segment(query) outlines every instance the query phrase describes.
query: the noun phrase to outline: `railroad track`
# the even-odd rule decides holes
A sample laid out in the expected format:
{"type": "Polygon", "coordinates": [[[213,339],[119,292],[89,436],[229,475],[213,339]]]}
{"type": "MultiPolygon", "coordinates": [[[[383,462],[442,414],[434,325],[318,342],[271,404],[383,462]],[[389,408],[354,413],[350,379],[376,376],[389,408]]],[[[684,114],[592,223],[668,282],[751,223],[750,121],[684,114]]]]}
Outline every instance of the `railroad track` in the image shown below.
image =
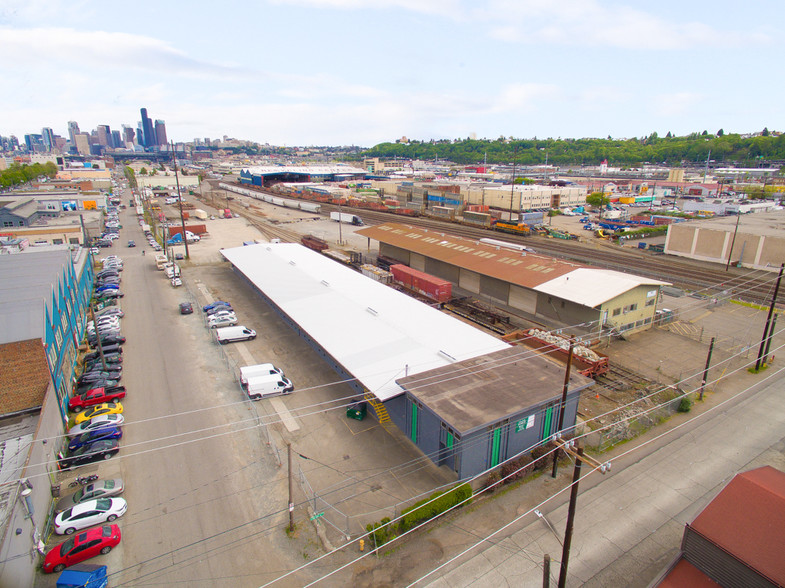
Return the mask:
{"type": "MultiPolygon", "coordinates": [[[[539,253],[568,261],[600,268],[630,273],[666,282],[705,298],[727,299],[732,298],[763,305],[770,304],[777,273],[730,267],[728,271],[709,263],[642,251],[632,247],[625,248],[601,242],[584,243],[537,236],[526,237],[422,217],[406,217],[389,212],[341,207],[342,212],[350,210],[359,215],[367,225],[372,225],[395,222],[433,231],[474,240],[491,236],[497,239],[532,247],[539,253]]],[[[251,209],[246,209],[246,216],[254,223],[260,222],[259,228],[266,234],[280,230],[253,213],[251,209]]],[[[299,242],[300,234],[283,230],[277,237],[287,241],[299,242]]],[[[322,215],[339,210],[339,206],[321,202],[322,215]]],[[[778,308],[785,308],[784,301],[777,304],[778,308]]]]}

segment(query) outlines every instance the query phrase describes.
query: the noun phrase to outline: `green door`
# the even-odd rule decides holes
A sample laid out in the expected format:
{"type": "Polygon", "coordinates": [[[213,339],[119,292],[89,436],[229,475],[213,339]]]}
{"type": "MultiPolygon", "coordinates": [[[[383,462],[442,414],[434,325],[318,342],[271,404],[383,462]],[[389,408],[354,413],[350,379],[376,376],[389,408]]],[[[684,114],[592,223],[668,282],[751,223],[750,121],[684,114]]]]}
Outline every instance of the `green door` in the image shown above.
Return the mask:
{"type": "Polygon", "coordinates": [[[490,467],[494,467],[498,465],[500,461],[499,456],[500,452],[501,440],[501,435],[502,431],[500,427],[493,430],[493,434],[492,441],[492,447],[491,462],[490,467]]]}
{"type": "Polygon", "coordinates": [[[553,406],[549,406],[545,412],[543,423],[542,438],[544,440],[551,436],[551,432],[553,413],[553,406]]]}
{"type": "Polygon", "coordinates": [[[418,412],[418,408],[416,404],[412,403],[411,422],[410,437],[413,442],[417,443],[417,430],[418,412]]]}

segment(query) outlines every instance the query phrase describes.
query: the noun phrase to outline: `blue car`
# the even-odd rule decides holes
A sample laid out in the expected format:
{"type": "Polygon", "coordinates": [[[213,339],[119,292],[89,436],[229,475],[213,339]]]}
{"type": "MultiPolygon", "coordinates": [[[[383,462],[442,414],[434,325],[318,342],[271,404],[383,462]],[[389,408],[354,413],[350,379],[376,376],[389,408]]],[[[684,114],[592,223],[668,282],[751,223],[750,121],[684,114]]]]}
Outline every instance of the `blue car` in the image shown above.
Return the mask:
{"type": "Polygon", "coordinates": [[[203,306],[203,311],[205,312],[219,306],[227,306],[231,307],[231,304],[228,302],[218,300],[220,301],[214,301],[213,303],[203,306]]]}
{"type": "Polygon", "coordinates": [[[119,288],[119,284],[107,283],[96,288],[96,292],[101,292],[109,290],[118,290],[119,288]]]}
{"type": "Polygon", "coordinates": [[[84,433],[70,441],[68,447],[69,452],[72,452],[83,447],[88,446],[98,441],[105,440],[111,440],[120,439],[122,436],[122,430],[118,427],[109,427],[97,429],[84,433]]]}

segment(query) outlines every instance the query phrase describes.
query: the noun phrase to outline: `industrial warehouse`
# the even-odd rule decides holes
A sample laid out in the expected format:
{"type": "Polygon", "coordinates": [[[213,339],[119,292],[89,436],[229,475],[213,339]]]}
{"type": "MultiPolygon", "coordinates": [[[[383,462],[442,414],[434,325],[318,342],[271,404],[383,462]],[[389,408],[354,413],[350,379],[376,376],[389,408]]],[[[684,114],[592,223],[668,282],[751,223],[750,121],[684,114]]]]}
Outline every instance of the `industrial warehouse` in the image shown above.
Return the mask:
{"type": "Polygon", "coordinates": [[[649,328],[653,323],[661,287],[669,283],[615,271],[594,268],[530,253],[513,244],[492,245],[403,224],[387,223],[357,231],[357,233],[379,242],[379,254],[416,269],[449,281],[456,287],[500,306],[540,319],[588,333],[606,328],[628,334],[649,328]]]}
{"type": "MultiPolygon", "coordinates": [[[[381,425],[393,423],[424,453],[437,464],[448,466],[460,479],[477,474],[553,435],[558,428],[559,410],[564,377],[563,365],[522,347],[516,347],[300,245],[288,243],[268,243],[221,250],[222,255],[277,313],[326,360],[349,385],[372,406],[381,425]]],[[[566,429],[575,425],[580,392],[594,382],[579,374],[571,374],[563,422],[566,429]]]]}

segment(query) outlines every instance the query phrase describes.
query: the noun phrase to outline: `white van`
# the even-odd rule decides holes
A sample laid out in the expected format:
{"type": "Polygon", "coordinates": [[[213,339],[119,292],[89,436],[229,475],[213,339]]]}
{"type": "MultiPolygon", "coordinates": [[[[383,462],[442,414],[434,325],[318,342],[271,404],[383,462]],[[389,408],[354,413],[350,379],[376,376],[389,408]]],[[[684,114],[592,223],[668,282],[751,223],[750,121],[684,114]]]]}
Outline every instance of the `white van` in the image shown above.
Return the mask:
{"type": "Polygon", "coordinates": [[[250,399],[257,400],[268,397],[291,393],[293,390],[293,384],[286,377],[279,374],[269,375],[252,376],[248,380],[246,390],[250,399]]]}
{"type": "Polygon", "coordinates": [[[250,340],[254,339],[257,336],[255,331],[244,326],[232,326],[228,327],[219,328],[215,330],[218,342],[221,344],[225,344],[231,342],[250,340]]]}
{"type": "Polygon", "coordinates": [[[270,363],[263,364],[260,364],[248,366],[244,366],[240,368],[240,382],[242,387],[246,388],[248,384],[248,379],[253,377],[273,375],[276,376],[278,375],[283,376],[284,374],[282,370],[270,363]]]}

